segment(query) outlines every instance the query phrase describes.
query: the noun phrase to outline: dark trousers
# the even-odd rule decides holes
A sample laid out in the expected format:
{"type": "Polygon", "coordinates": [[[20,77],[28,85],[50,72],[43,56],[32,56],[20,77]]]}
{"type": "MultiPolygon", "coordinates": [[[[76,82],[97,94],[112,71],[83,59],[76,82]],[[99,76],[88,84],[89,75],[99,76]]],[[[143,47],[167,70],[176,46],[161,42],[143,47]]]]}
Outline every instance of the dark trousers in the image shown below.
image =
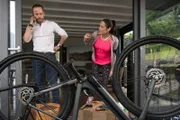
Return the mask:
{"type": "MultiPolygon", "coordinates": [[[[43,61],[35,59],[32,60],[32,61],[34,76],[35,80],[35,84],[36,84],[39,90],[40,90],[44,89],[47,83],[45,82],[47,82],[52,86],[57,84],[57,72],[52,66],[48,64],[43,62],[43,61]],[[46,81],[46,72],[47,74],[48,81],[46,81]]],[[[60,103],[60,100],[59,89],[57,89],[52,91],[52,102],[56,103],[60,103]]],[[[41,53],[43,54],[50,58],[55,60],[56,59],[55,54],[56,53],[41,53]]],[[[45,94],[42,94],[41,96],[41,100],[44,102],[46,102],[46,98],[45,94]]]]}
{"type": "MultiPolygon", "coordinates": [[[[108,90],[108,84],[110,71],[111,65],[109,64],[104,65],[100,65],[93,63],[92,68],[92,74],[103,87],[107,90],[108,90]]],[[[92,91],[88,90],[86,91],[89,97],[90,96],[94,96],[94,93],[92,91]]]]}
{"type": "Polygon", "coordinates": [[[99,65],[94,63],[92,66],[92,74],[104,88],[107,90],[109,78],[110,70],[111,65],[109,64],[103,65],[99,65]]]}

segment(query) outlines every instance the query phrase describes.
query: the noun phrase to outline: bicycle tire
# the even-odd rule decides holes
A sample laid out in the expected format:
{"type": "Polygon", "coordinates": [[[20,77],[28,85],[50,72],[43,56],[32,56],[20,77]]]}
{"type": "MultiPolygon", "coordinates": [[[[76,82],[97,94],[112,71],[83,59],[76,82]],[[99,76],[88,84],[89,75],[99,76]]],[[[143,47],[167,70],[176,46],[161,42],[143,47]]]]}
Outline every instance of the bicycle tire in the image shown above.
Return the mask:
{"type": "MultiPolygon", "coordinates": [[[[65,82],[71,79],[66,71],[63,67],[63,66],[58,63],[59,62],[51,59],[46,56],[36,52],[19,52],[14,54],[13,54],[7,57],[0,62],[0,75],[2,74],[5,69],[16,62],[20,60],[32,59],[36,59],[40,60],[45,63],[52,66],[58,73],[58,74],[61,78],[60,82],[65,82]]],[[[61,88],[61,95],[63,95],[61,99],[62,100],[60,104],[61,105],[62,105],[60,111],[59,115],[56,115],[60,118],[63,119],[67,119],[73,107],[75,95],[74,90],[75,92],[75,87],[74,85],[70,85],[61,88]],[[61,103],[63,102],[63,106],[61,103]]],[[[0,118],[3,120],[9,120],[12,119],[7,117],[9,116],[2,114],[4,113],[0,111],[0,118]]],[[[5,79],[5,78],[0,77],[1,81],[5,79]]],[[[29,85],[25,84],[20,87],[27,86],[29,85]]],[[[16,87],[19,88],[20,86],[16,87]]],[[[17,115],[16,117],[18,117],[17,115]]],[[[13,119],[15,119],[14,117],[13,119]]],[[[24,118],[22,119],[24,120],[24,118]]],[[[8,81],[8,78],[7,79],[8,81]]],[[[2,103],[1,104],[2,106],[2,103]]]]}
{"type": "MultiPolygon", "coordinates": [[[[161,44],[170,47],[169,49],[171,49],[171,47],[176,50],[178,51],[180,48],[180,41],[177,40],[166,36],[151,36],[147,37],[141,38],[138,40],[136,40],[131,44],[124,49],[118,58],[115,64],[114,73],[113,77],[112,86],[116,96],[123,106],[128,109],[131,113],[137,116],[140,116],[142,111],[142,107],[139,107],[142,105],[139,105],[135,104],[133,100],[128,96],[126,92],[124,92],[124,86],[121,80],[120,80],[123,74],[124,76],[124,73],[120,72],[124,64],[126,59],[130,54],[134,53],[134,50],[136,50],[142,46],[148,45],[152,45],[154,44],[162,46],[161,45],[161,44]]],[[[161,119],[159,118],[164,118],[168,117],[173,116],[180,113],[180,100],[178,97],[177,100],[177,104],[179,105],[173,106],[167,106],[171,108],[169,109],[162,109],[163,107],[163,105],[161,106],[162,108],[158,108],[158,110],[154,112],[149,109],[148,110],[147,114],[147,118],[152,118],[152,119],[156,118],[161,119]]],[[[135,82],[136,82],[137,79],[140,80],[145,77],[143,75],[138,78],[128,78],[128,70],[127,73],[127,84],[131,84],[130,81],[135,82]]],[[[156,101],[157,99],[162,100],[163,100],[161,95],[157,95],[155,100],[153,98],[153,101],[156,101]]],[[[165,97],[170,97],[165,99],[163,99],[169,101],[171,96],[170,95],[165,97]]],[[[141,68],[145,71],[148,69],[144,70],[143,68],[146,68],[143,66],[138,67],[141,68]]],[[[160,65],[158,67],[157,63],[155,68],[161,68],[160,65]]],[[[167,84],[171,82],[170,81],[166,81],[166,85],[167,84]]],[[[174,77],[171,81],[176,81],[174,77]]],[[[160,105],[155,107],[160,107],[160,106],[162,103],[159,102],[160,105]]],[[[167,69],[164,68],[164,71],[167,72],[167,69]]],[[[156,54],[154,51],[153,55],[156,55],[157,51],[156,54]]],[[[154,65],[150,64],[151,67],[154,65]]],[[[177,84],[178,84],[178,82],[174,82],[177,84]]],[[[165,83],[162,83],[162,85],[165,84],[165,83]]],[[[164,73],[167,75],[170,75],[168,74],[164,73]]],[[[127,85],[127,89],[128,91],[128,87],[127,85]]],[[[152,92],[156,92],[155,90],[152,92]]],[[[142,91],[140,88],[139,91],[140,89],[142,93],[142,91]]],[[[142,63],[142,62],[143,61],[139,62],[142,63]]],[[[143,65],[145,63],[144,61],[143,65]]],[[[179,96],[178,93],[177,96],[179,96]]],[[[164,97],[166,95],[162,96],[164,97]]],[[[147,55],[149,54],[144,54],[147,55]]],[[[145,55],[144,58],[146,57],[145,55]]]]}

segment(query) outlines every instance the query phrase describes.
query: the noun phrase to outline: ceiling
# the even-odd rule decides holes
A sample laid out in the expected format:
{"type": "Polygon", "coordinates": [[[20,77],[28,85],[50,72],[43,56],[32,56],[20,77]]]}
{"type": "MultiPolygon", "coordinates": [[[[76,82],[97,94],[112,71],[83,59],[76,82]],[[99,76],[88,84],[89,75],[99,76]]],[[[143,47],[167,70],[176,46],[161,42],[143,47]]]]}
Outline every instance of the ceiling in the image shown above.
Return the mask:
{"type": "Polygon", "coordinates": [[[64,29],[65,29],[69,36],[75,37],[76,36],[82,36],[87,32],[93,32],[93,31],[98,29],[100,21],[105,18],[107,18],[112,19],[116,21],[118,27],[121,27],[131,22],[132,22],[132,4],[131,0],[23,0],[23,5],[22,16],[23,14],[22,20],[23,28],[25,29],[29,22],[32,12],[31,8],[33,4],[38,3],[39,3],[44,6],[45,11],[46,19],[55,21],[56,22],[64,29]]]}
{"type": "MultiPolygon", "coordinates": [[[[93,32],[93,31],[98,29],[100,21],[105,18],[108,18],[116,21],[117,27],[120,28],[132,22],[132,0],[23,0],[22,3],[22,19],[23,31],[24,31],[29,22],[32,12],[31,8],[33,4],[40,3],[38,4],[44,5],[43,6],[45,10],[46,19],[55,21],[56,22],[64,29],[65,29],[69,36],[72,37],[79,37],[83,36],[87,32],[93,32]]],[[[148,4],[145,6],[149,9],[163,10],[170,6],[175,4],[180,0],[147,0],[146,4],[148,4]]]]}

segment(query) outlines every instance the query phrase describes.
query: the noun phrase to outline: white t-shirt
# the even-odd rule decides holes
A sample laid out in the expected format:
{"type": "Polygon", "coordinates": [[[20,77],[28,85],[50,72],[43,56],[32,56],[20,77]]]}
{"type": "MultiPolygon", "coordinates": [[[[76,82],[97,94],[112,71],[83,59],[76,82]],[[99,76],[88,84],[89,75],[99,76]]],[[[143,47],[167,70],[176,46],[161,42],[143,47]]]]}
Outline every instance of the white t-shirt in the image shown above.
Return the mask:
{"type": "Polygon", "coordinates": [[[41,25],[36,23],[34,25],[32,33],[32,37],[31,37],[33,41],[33,51],[42,52],[56,52],[52,49],[54,49],[54,35],[55,37],[54,33],[56,33],[61,36],[63,35],[68,36],[66,32],[56,23],[52,21],[45,20],[41,25]]]}

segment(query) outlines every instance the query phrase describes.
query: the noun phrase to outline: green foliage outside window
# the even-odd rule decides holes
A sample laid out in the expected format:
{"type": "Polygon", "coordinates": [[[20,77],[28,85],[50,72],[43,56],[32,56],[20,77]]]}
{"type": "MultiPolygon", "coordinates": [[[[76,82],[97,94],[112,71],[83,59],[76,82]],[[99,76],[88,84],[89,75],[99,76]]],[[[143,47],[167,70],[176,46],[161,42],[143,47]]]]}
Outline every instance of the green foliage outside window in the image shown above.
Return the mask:
{"type": "MultiPolygon", "coordinates": [[[[157,11],[147,10],[146,13],[146,36],[157,35],[163,35],[172,37],[177,39],[180,40],[180,4],[178,5],[177,5],[164,11],[157,11]]],[[[166,60],[174,58],[176,55],[177,57],[177,51],[172,48],[168,48],[170,47],[163,45],[165,46],[155,45],[156,44],[149,46],[146,47],[147,52],[146,53],[146,60],[158,59],[162,59],[161,56],[165,55],[163,54],[167,54],[170,56],[167,56],[166,60]],[[154,50],[153,53],[153,57],[152,54],[152,50],[154,50]],[[156,50],[158,51],[155,51],[156,50]]]]}

